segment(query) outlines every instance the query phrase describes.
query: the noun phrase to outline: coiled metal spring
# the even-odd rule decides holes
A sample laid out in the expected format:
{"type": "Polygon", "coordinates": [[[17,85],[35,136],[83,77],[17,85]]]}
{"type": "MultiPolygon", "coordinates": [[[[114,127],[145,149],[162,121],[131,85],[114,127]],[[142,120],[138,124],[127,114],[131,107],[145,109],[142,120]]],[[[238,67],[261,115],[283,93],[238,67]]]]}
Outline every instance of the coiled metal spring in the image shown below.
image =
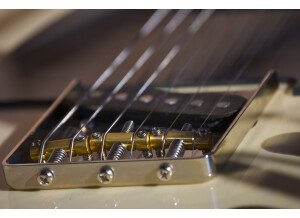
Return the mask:
{"type": "Polygon", "coordinates": [[[53,149],[53,150],[47,162],[50,163],[60,163],[66,160],[67,156],[68,156],[67,152],[63,149],[53,149]]]}
{"type": "Polygon", "coordinates": [[[185,152],[185,148],[184,141],[181,139],[176,139],[172,141],[170,145],[169,149],[166,155],[166,157],[173,158],[178,158],[183,156],[185,152]]]}
{"type": "Polygon", "coordinates": [[[122,143],[115,143],[111,148],[111,149],[107,157],[107,160],[119,160],[124,158],[127,151],[127,150],[126,146],[122,143]]]}

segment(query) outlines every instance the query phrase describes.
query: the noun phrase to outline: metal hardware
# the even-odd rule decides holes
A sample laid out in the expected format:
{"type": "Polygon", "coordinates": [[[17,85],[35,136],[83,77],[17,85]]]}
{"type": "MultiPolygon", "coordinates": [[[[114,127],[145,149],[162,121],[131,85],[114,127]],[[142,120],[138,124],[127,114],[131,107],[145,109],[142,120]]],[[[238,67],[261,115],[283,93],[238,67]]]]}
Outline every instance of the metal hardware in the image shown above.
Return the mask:
{"type": "MultiPolygon", "coordinates": [[[[124,158],[126,154],[127,150],[127,149],[126,145],[120,142],[115,142],[117,143],[114,143],[110,150],[110,151],[107,157],[107,160],[119,160],[124,158]]],[[[126,121],[124,125],[123,124],[122,132],[127,133],[128,133],[134,129],[134,122],[130,120],[131,121],[126,121]]]]}
{"type": "Polygon", "coordinates": [[[107,160],[119,160],[124,158],[126,154],[127,149],[126,145],[122,144],[124,143],[116,142],[118,143],[114,143],[107,157],[107,160]]]}
{"type": "Polygon", "coordinates": [[[93,132],[95,133],[91,133],[93,134],[91,135],[93,139],[99,139],[101,137],[101,133],[99,132],[93,132]]]}
{"type": "Polygon", "coordinates": [[[38,180],[39,185],[43,186],[47,186],[51,185],[54,179],[54,173],[49,169],[46,168],[41,170],[37,177],[37,182],[38,180]]]}
{"type": "Polygon", "coordinates": [[[151,131],[154,136],[158,136],[162,133],[161,132],[160,128],[157,127],[153,127],[151,130],[151,131]]]}
{"type": "Polygon", "coordinates": [[[191,124],[190,123],[186,123],[182,126],[181,131],[186,131],[184,132],[188,131],[192,131],[192,129],[193,129],[191,124]]]}
{"type": "Polygon", "coordinates": [[[134,127],[134,122],[131,120],[127,121],[126,120],[125,124],[124,124],[122,129],[121,132],[129,133],[129,132],[133,131],[134,127]]]}
{"type": "Polygon", "coordinates": [[[185,146],[183,140],[179,139],[176,139],[172,141],[170,145],[169,149],[166,155],[166,157],[171,158],[176,158],[183,157],[185,150],[185,146]]]}
{"type": "Polygon", "coordinates": [[[83,160],[86,161],[92,161],[93,160],[93,156],[90,154],[85,154],[87,155],[83,155],[83,160]]]}
{"type": "Polygon", "coordinates": [[[66,160],[66,159],[68,155],[64,149],[53,149],[53,150],[47,162],[50,163],[60,163],[66,160]]]}
{"type": "Polygon", "coordinates": [[[86,135],[84,133],[80,133],[76,139],[77,141],[82,142],[84,139],[85,141],[86,135]]]}
{"type": "Polygon", "coordinates": [[[153,157],[153,153],[152,150],[146,150],[148,151],[143,151],[143,156],[148,159],[153,157]]]}
{"type": "Polygon", "coordinates": [[[87,119],[85,119],[80,122],[80,127],[83,127],[84,126],[83,130],[82,128],[82,133],[81,134],[83,135],[87,133],[88,131],[88,130],[93,128],[95,124],[94,122],[91,122],[87,125],[86,126],[84,125],[87,121],[87,119]]]}
{"type": "Polygon", "coordinates": [[[37,139],[38,140],[33,141],[31,145],[33,147],[40,147],[41,145],[41,140],[37,139]]]}
{"type": "Polygon", "coordinates": [[[110,184],[112,181],[114,176],[114,172],[112,168],[109,166],[105,166],[101,168],[100,172],[99,172],[97,177],[100,183],[103,184],[110,184]]]}
{"type": "Polygon", "coordinates": [[[128,97],[128,93],[123,92],[121,93],[117,93],[114,98],[117,100],[124,101],[126,101],[128,97]]]}
{"type": "Polygon", "coordinates": [[[145,138],[147,136],[147,132],[144,130],[140,130],[139,132],[138,130],[137,136],[140,138],[145,138]]]}
{"type": "Polygon", "coordinates": [[[152,95],[142,95],[139,99],[140,102],[146,103],[150,103],[152,101],[153,97],[152,95]]]}
{"type": "Polygon", "coordinates": [[[173,173],[172,166],[168,163],[164,163],[162,164],[161,164],[157,170],[157,176],[159,180],[160,178],[160,180],[165,182],[170,180],[172,177],[173,173]]]}
{"type": "Polygon", "coordinates": [[[222,101],[218,103],[217,102],[217,107],[220,108],[228,108],[229,107],[231,103],[228,101],[222,101]]]}
{"type": "MultiPolygon", "coordinates": [[[[107,185],[114,186],[148,185],[157,184],[179,184],[193,182],[203,182],[213,177],[216,172],[214,166],[222,166],[240,143],[247,132],[253,125],[271,98],[278,86],[277,76],[273,73],[269,73],[260,84],[256,90],[250,89],[247,93],[249,97],[242,109],[237,111],[225,132],[218,136],[214,136],[217,141],[209,147],[209,154],[203,156],[201,151],[197,156],[188,156],[178,159],[164,159],[160,158],[148,160],[143,158],[117,161],[109,161],[101,160],[90,163],[81,162],[75,163],[70,163],[66,162],[61,164],[45,163],[42,164],[31,162],[29,158],[23,160],[19,151],[30,147],[30,156],[34,161],[38,162],[39,147],[30,146],[34,139],[43,137],[43,127],[53,128],[53,118],[60,120],[58,110],[61,105],[65,105],[70,96],[66,91],[64,96],[60,96],[58,101],[55,102],[44,116],[26,135],[7,156],[3,162],[3,166],[7,183],[14,189],[45,189],[106,186],[107,184],[99,182],[96,178],[99,173],[99,169],[109,164],[113,165],[113,174],[117,179],[107,185]],[[52,176],[55,171],[55,181],[50,185],[41,187],[40,181],[35,179],[45,167],[52,170],[52,176]],[[161,164],[167,163],[171,166],[172,172],[172,177],[167,183],[160,179],[155,172],[161,164]],[[137,167],[143,170],[136,172],[137,167]]],[[[195,132],[194,131],[182,132],[171,130],[166,136],[166,149],[174,139],[182,139],[186,146],[186,152],[193,147],[193,138],[195,143],[195,149],[202,149],[209,139],[211,135],[209,132],[206,137],[200,136],[199,131],[195,132]],[[204,144],[200,146],[201,139],[204,144]]],[[[93,154],[101,149],[102,138],[103,133],[99,139],[93,139],[91,135],[86,137],[82,142],[76,141],[74,147],[74,155],[93,154]]],[[[164,133],[159,136],[155,136],[149,131],[144,139],[136,137],[136,141],[134,144],[134,150],[144,151],[150,147],[157,152],[161,151],[160,146],[164,133]]],[[[104,144],[106,150],[109,150],[114,143],[119,141],[124,143],[127,146],[131,146],[132,133],[122,133],[109,133],[104,144]]],[[[61,139],[48,142],[43,153],[43,161],[48,159],[53,149],[58,148],[62,148],[69,154],[70,139],[61,139]]],[[[205,108],[207,104],[203,104],[201,108],[205,108]]],[[[229,108],[233,106],[234,102],[232,102],[229,108]]],[[[224,111],[228,110],[218,109],[224,111]]]]}
{"type": "MultiPolygon", "coordinates": [[[[171,142],[171,143],[168,151],[166,155],[166,157],[171,158],[178,158],[183,157],[186,149],[186,147],[183,140],[181,139],[176,139],[171,142]]],[[[192,130],[192,125],[189,123],[185,123],[180,130],[184,132],[192,130]]]]}
{"type": "Polygon", "coordinates": [[[191,106],[195,106],[200,107],[203,105],[204,101],[201,99],[195,99],[197,100],[193,100],[190,104],[191,106]]]}
{"type": "Polygon", "coordinates": [[[202,128],[198,130],[199,135],[203,137],[207,136],[208,132],[207,129],[204,129],[202,128]]]}
{"type": "Polygon", "coordinates": [[[169,98],[165,99],[164,103],[165,102],[167,104],[171,105],[175,105],[178,101],[178,99],[174,97],[173,98],[169,98]]]}
{"type": "Polygon", "coordinates": [[[162,150],[156,150],[156,156],[159,158],[163,156],[162,154],[162,150]]]}
{"type": "MultiPolygon", "coordinates": [[[[172,141],[176,139],[182,139],[184,143],[187,150],[197,149],[202,150],[209,151],[213,145],[213,134],[209,133],[204,136],[200,135],[196,132],[192,131],[171,131],[167,134],[164,140],[164,134],[163,130],[160,135],[156,136],[153,133],[147,132],[144,130],[140,130],[137,134],[138,137],[135,138],[133,145],[134,150],[146,151],[147,150],[161,150],[163,142],[165,139],[165,148],[169,148],[172,141]]],[[[100,152],[103,138],[103,133],[100,138],[96,139],[92,137],[86,137],[86,139],[82,141],[75,141],[74,148],[74,155],[83,155],[90,154],[94,152],[100,152]]],[[[133,136],[133,132],[124,133],[120,132],[118,133],[108,133],[105,139],[104,150],[111,150],[113,144],[117,143],[121,143],[125,145],[128,151],[130,150],[133,136]]],[[[69,155],[69,147],[71,139],[62,139],[60,140],[56,140],[50,141],[46,144],[43,159],[48,159],[53,149],[58,148],[64,149],[69,155]]],[[[38,161],[39,148],[31,147],[30,152],[31,159],[34,161],[38,161]]]]}

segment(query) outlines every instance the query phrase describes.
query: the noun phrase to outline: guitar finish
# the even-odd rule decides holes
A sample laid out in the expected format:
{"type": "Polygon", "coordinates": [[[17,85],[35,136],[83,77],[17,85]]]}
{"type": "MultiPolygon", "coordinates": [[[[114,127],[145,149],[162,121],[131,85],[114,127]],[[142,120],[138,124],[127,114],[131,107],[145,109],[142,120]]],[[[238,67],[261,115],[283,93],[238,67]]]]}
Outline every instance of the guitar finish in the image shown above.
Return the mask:
{"type": "MultiPolygon", "coordinates": [[[[4,137],[10,135],[1,151],[6,151],[7,157],[3,162],[7,183],[16,189],[54,189],[37,191],[16,191],[8,188],[2,177],[1,183],[2,191],[0,205],[4,208],[141,208],[298,208],[300,202],[298,188],[300,178],[298,167],[300,162],[296,142],[300,138],[297,120],[300,103],[297,95],[297,86],[292,86],[291,80],[283,80],[279,71],[280,86],[277,90],[276,74],[271,70],[263,79],[250,79],[256,75],[266,73],[265,67],[258,67],[259,60],[274,45],[278,44],[278,39],[283,39],[283,33],[294,28],[297,20],[297,13],[249,11],[242,13],[235,11],[226,14],[224,11],[208,12],[204,10],[201,15],[206,23],[197,35],[203,40],[195,41],[182,34],[182,28],[191,24],[199,12],[170,12],[156,32],[139,47],[128,60],[104,85],[104,89],[98,89],[78,110],[70,121],[45,142],[45,148],[42,153],[40,148],[46,135],[78,101],[87,90],[86,86],[79,87],[73,82],[54,103],[46,113],[13,150],[12,148],[33,123],[25,120],[37,119],[41,114],[33,114],[43,109],[28,109],[19,113],[24,122],[17,127],[11,122],[0,118],[0,127],[4,137]],[[142,57],[149,43],[155,42],[155,38],[161,39],[154,44],[157,52],[149,62],[146,60],[140,69],[142,77],[133,76],[125,87],[120,89],[95,117],[87,123],[88,118],[110,95],[138,57],[142,57]],[[178,13],[184,21],[176,33],[179,38],[174,37],[167,41],[162,41],[161,28],[178,13]],[[143,86],[156,71],[158,80],[149,86],[143,86]],[[165,57],[175,58],[168,69],[169,62],[158,72],[165,57]],[[262,31],[268,21],[272,16],[272,22],[262,31]],[[81,127],[80,134],[71,139],[81,127]],[[66,189],[63,188],[90,187],[92,188],[66,189]],[[226,28],[220,28],[222,23],[227,23],[226,28]],[[122,186],[96,188],[95,186],[122,186]],[[181,70],[185,63],[190,67],[181,70]],[[224,75],[228,75],[229,80],[224,81],[224,75]],[[256,21],[248,18],[254,15],[256,21]],[[198,63],[192,66],[192,59],[198,63]],[[235,19],[238,14],[242,20],[235,19]],[[261,33],[254,38],[255,32],[261,33]],[[178,44],[182,50],[176,50],[178,44]],[[132,104],[129,99],[136,99],[132,104]],[[157,186],[144,185],[165,184],[157,186]],[[159,103],[153,104],[157,98],[159,103]],[[40,152],[43,159],[38,158],[40,152]],[[293,21],[286,26],[287,21],[293,21]],[[218,36],[211,33],[221,33],[218,36]],[[213,73],[216,67],[218,73],[213,73]],[[52,143],[51,150],[48,143],[52,143]],[[190,183],[182,185],[177,183],[190,183]],[[56,141],[62,139],[67,141],[56,141]]],[[[26,49],[22,48],[3,61],[2,65],[7,67],[10,59],[16,60],[26,53],[26,49]]],[[[31,55],[27,60],[19,61],[22,70],[26,70],[25,62],[30,63],[31,55]]],[[[8,110],[0,117],[15,113],[8,110]]],[[[42,47],[37,46],[34,51],[38,51],[42,47]]],[[[109,67],[109,61],[106,61],[105,67],[109,67]]],[[[41,97],[41,93],[34,96],[41,97]]]]}

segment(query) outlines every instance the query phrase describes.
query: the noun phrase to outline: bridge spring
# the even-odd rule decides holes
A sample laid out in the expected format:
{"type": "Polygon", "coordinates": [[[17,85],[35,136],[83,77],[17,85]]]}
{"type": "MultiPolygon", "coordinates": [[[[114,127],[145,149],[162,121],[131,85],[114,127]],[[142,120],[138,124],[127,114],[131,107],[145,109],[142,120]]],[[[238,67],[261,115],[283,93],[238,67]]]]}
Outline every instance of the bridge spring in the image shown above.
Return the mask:
{"type": "Polygon", "coordinates": [[[178,158],[183,157],[183,156],[185,152],[185,148],[184,141],[181,139],[176,139],[172,141],[170,145],[169,149],[166,155],[166,157],[173,158],[178,158]]]}
{"type": "Polygon", "coordinates": [[[118,143],[114,143],[107,157],[107,160],[119,160],[124,158],[127,151],[127,147],[123,143],[117,142],[118,143]]]}
{"type": "MultiPolygon", "coordinates": [[[[186,149],[184,142],[182,139],[176,139],[171,142],[171,143],[168,151],[166,155],[166,157],[173,158],[178,158],[183,157],[186,149]]],[[[191,131],[193,129],[191,124],[190,123],[186,123],[182,126],[181,131],[191,131]]]]}
{"type": "MultiPolygon", "coordinates": [[[[127,150],[127,146],[122,143],[118,142],[116,143],[114,143],[111,148],[107,157],[107,160],[119,160],[124,158],[126,154],[127,150]]],[[[125,122],[121,131],[121,132],[125,132],[127,133],[133,130],[134,128],[134,122],[132,120],[128,120],[130,121],[125,122]]]]}
{"type": "Polygon", "coordinates": [[[53,150],[48,160],[46,161],[49,163],[60,163],[66,160],[68,155],[66,151],[63,149],[53,149],[53,150]]]}

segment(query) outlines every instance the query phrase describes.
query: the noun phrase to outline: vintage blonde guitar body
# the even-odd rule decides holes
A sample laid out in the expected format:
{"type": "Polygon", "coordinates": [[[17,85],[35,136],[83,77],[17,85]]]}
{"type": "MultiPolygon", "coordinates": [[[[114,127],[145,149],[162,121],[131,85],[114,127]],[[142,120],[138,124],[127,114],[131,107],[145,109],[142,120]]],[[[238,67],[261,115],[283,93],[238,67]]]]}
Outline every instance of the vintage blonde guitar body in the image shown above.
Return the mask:
{"type": "MultiPolygon", "coordinates": [[[[161,183],[164,185],[144,185],[109,187],[66,188],[62,187],[46,190],[16,190],[31,187],[39,189],[36,180],[36,172],[33,173],[35,179],[28,179],[31,175],[25,175],[18,169],[14,171],[19,165],[17,147],[13,147],[21,140],[22,143],[31,133],[35,132],[35,128],[31,129],[36,122],[40,122],[47,117],[45,108],[26,108],[22,110],[11,110],[3,108],[0,112],[0,156],[5,172],[0,172],[0,208],[300,208],[300,172],[299,168],[300,164],[300,96],[293,95],[293,84],[285,81],[280,82],[279,86],[269,98],[266,106],[254,124],[239,143],[237,148],[231,155],[229,159],[222,163],[222,169],[217,171],[211,179],[200,182],[186,182],[189,184],[175,184],[161,183]],[[8,158],[13,157],[13,162],[8,158]],[[33,131],[28,133],[29,128],[33,131]],[[15,185],[16,189],[10,187],[15,185]]],[[[210,85],[209,91],[227,90],[228,86],[224,85],[210,85]]],[[[234,86],[238,90],[245,90],[251,88],[246,82],[234,86]]],[[[64,183],[70,185],[69,179],[73,177],[69,173],[64,183]]],[[[25,164],[30,165],[34,164],[38,165],[37,161],[25,162],[25,164]]],[[[179,88],[176,92],[186,92],[187,88],[179,88]]],[[[64,16],[64,12],[60,12],[59,17],[64,16]]],[[[230,137],[225,145],[230,145],[230,137]]],[[[76,187],[82,187],[82,184],[76,184],[76,187]]],[[[53,21],[53,16],[48,15],[53,21]]],[[[232,137],[232,142],[236,141],[232,137]]],[[[135,181],[136,177],[131,179],[135,181]]]]}
{"type": "MultiPolygon", "coordinates": [[[[0,204],[2,208],[298,208],[300,203],[298,186],[300,178],[299,167],[299,150],[294,142],[300,139],[300,128],[298,124],[300,105],[300,97],[292,96],[287,84],[281,84],[279,88],[254,127],[250,130],[229,161],[224,171],[209,181],[197,184],[181,185],[146,186],[95,188],[49,190],[33,191],[1,190],[0,204]],[[281,148],[276,148],[276,142],[282,140],[281,148]],[[278,137],[276,141],[269,142],[274,137],[278,137]],[[269,143],[269,150],[263,148],[269,143]],[[294,149],[294,153],[288,152],[294,149]]],[[[7,131],[6,124],[2,122],[1,127],[3,132],[7,131]]]]}

